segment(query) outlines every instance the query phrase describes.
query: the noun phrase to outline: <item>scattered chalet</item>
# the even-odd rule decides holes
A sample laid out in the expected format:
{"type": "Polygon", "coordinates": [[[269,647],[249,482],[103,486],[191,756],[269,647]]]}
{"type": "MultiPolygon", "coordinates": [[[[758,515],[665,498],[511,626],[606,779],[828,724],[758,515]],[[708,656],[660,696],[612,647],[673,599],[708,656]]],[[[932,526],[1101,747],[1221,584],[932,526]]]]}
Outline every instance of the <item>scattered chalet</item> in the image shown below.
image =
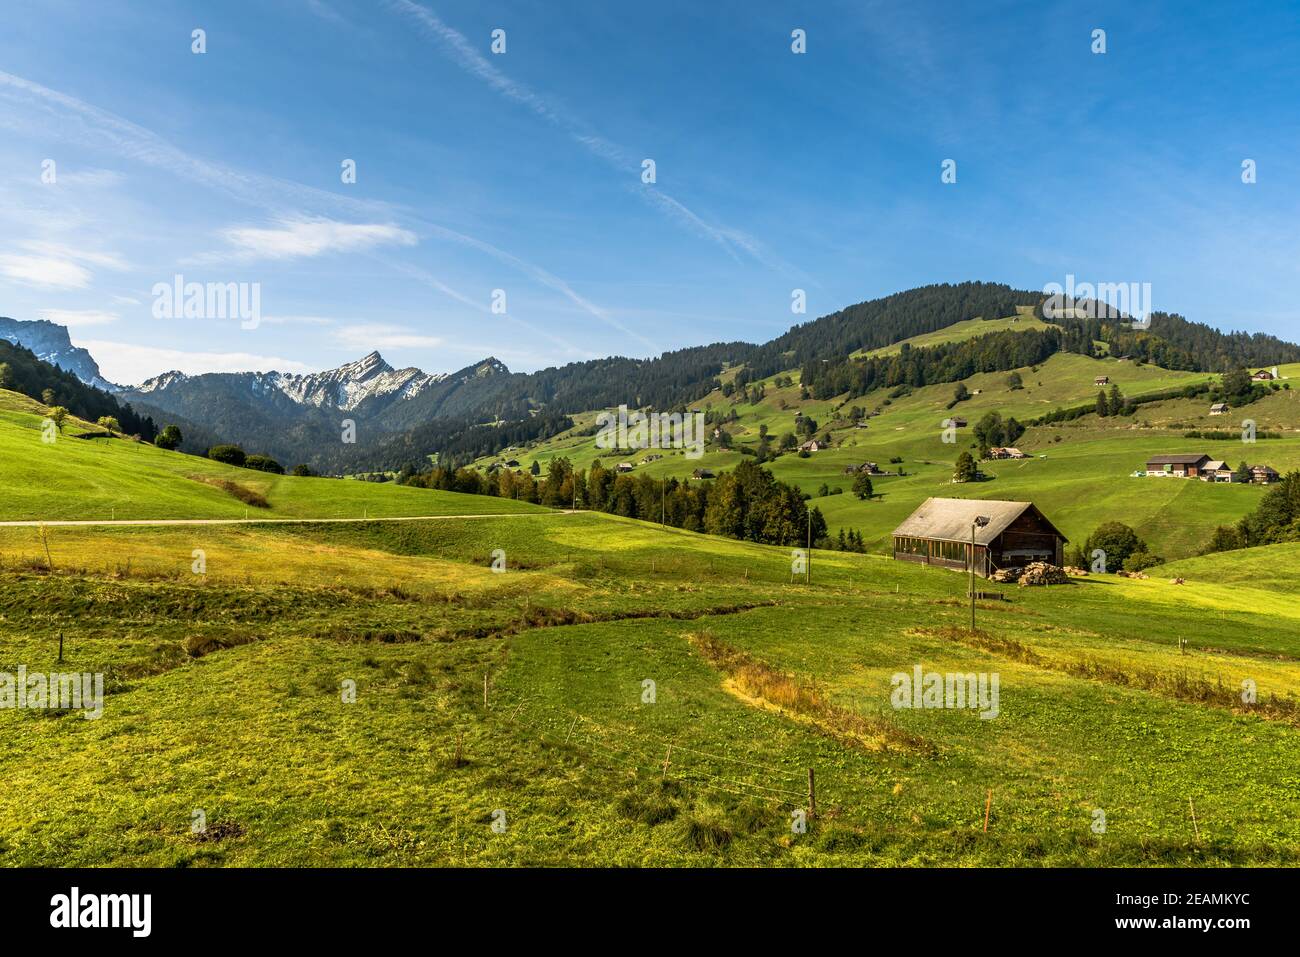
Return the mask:
{"type": "Polygon", "coordinates": [[[1201,453],[1161,455],[1151,457],[1146,464],[1146,475],[1153,476],[1199,477],[1211,460],[1208,455],[1201,453]]]}
{"type": "Polygon", "coordinates": [[[893,555],[895,559],[965,570],[971,566],[973,537],[974,571],[984,577],[1001,568],[1022,566],[1033,560],[1062,564],[1065,538],[1031,502],[943,498],[928,499],[893,532],[893,555]],[[971,528],[978,516],[989,520],[984,526],[971,528]]]}
{"type": "Polygon", "coordinates": [[[713,472],[706,468],[696,468],[692,474],[692,478],[697,480],[710,479],[715,477],[713,472]]]}
{"type": "Polygon", "coordinates": [[[1229,405],[1225,402],[1216,402],[1210,407],[1209,414],[1212,415],[1221,415],[1229,412],[1229,405]]]}
{"type": "Polygon", "coordinates": [[[1101,375],[1095,377],[1094,384],[1100,386],[1109,384],[1109,375],[1101,375]]]}
{"type": "Polygon", "coordinates": [[[799,451],[814,452],[829,448],[828,444],[815,439],[799,444],[799,451]]]}
{"type": "MultiPolygon", "coordinates": [[[[1228,462],[1211,459],[1207,454],[1154,455],[1146,464],[1146,476],[1172,476],[1182,478],[1198,478],[1203,481],[1227,483],[1242,481],[1228,462]]],[[[1270,484],[1280,479],[1280,474],[1274,469],[1265,465],[1248,466],[1250,476],[1249,481],[1258,484],[1270,484]]]]}
{"type": "Polygon", "coordinates": [[[634,465],[630,462],[621,462],[616,465],[616,473],[627,473],[634,470],[634,465]]]}
{"type": "Polygon", "coordinates": [[[1271,371],[1266,369],[1264,370],[1259,370],[1252,375],[1252,380],[1257,381],[1271,381],[1278,377],[1271,371]]]}
{"type": "Polygon", "coordinates": [[[1233,470],[1227,462],[1218,460],[1209,460],[1200,470],[1202,480],[1213,482],[1231,482],[1233,477],[1233,470]]]}
{"type": "Polygon", "coordinates": [[[1025,459],[1029,456],[1017,448],[1013,447],[992,447],[988,449],[987,459],[1025,459]]]}

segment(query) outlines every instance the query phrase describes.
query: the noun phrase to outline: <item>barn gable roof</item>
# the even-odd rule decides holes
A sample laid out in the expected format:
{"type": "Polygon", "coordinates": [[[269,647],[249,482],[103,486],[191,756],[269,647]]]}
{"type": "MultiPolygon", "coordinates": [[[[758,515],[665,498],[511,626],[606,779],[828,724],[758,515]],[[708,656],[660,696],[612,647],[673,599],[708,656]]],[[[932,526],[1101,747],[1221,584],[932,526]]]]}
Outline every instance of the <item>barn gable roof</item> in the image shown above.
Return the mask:
{"type": "Polygon", "coordinates": [[[968,543],[971,539],[971,524],[977,516],[987,516],[990,520],[986,526],[975,529],[975,543],[988,546],[1017,519],[1030,509],[1064,541],[1069,541],[1031,502],[945,498],[933,497],[928,499],[894,530],[892,535],[968,543]]]}
{"type": "Polygon", "coordinates": [[[1203,460],[1208,461],[1210,457],[1203,453],[1186,453],[1184,454],[1172,454],[1151,456],[1148,460],[1148,464],[1154,464],[1161,465],[1166,464],[1199,465],[1203,460]]]}

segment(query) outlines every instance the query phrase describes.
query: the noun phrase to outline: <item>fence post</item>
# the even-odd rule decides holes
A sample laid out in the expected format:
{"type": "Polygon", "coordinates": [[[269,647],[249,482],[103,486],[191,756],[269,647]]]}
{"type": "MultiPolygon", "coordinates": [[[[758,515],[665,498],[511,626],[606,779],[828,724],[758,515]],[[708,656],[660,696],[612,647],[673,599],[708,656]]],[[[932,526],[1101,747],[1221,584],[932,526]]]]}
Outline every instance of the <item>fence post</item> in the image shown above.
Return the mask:
{"type": "Polygon", "coordinates": [[[809,806],[808,815],[809,819],[816,818],[815,778],[813,769],[808,767],[808,802],[809,806]]]}

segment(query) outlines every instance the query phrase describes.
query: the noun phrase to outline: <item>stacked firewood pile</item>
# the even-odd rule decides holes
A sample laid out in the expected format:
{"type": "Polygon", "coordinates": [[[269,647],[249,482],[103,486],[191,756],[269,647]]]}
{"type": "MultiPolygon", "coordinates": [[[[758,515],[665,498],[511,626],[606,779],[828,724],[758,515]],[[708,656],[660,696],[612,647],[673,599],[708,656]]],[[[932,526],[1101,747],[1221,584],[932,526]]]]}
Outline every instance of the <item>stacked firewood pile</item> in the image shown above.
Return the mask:
{"type": "Polygon", "coordinates": [[[1069,582],[1069,575],[1065,569],[1045,562],[1032,562],[1025,566],[1001,569],[993,573],[991,580],[997,582],[1017,582],[1021,587],[1043,585],[1064,584],[1069,582]]]}

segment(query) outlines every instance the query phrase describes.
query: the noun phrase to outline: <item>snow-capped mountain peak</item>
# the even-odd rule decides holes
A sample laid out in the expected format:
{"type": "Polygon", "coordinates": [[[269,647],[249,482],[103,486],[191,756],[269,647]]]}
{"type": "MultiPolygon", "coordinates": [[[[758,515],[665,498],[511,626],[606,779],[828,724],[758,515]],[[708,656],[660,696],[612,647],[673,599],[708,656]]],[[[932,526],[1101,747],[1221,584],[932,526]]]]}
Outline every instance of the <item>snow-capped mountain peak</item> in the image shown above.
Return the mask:
{"type": "Polygon", "coordinates": [[[119,387],[104,379],[97,364],[88,351],[72,344],[66,327],[47,320],[22,321],[0,316],[0,338],[29,349],[41,360],[71,372],[88,385],[107,391],[117,391],[119,387]]]}
{"type": "Polygon", "coordinates": [[[134,391],[141,393],[148,393],[163,390],[188,380],[189,376],[178,370],[172,370],[153,377],[134,387],[134,391]]]}
{"type": "Polygon", "coordinates": [[[368,399],[385,396],[411,398],[429,386],[446,378],[445,374],[429,375],[417,368],[395,369],[384,360],[378,351],[374,351],[362,358],[333,369],[305,375],[282,373],[260,374],[254,388],[274,387],[298,404],[351,411],[368,399]]]}

